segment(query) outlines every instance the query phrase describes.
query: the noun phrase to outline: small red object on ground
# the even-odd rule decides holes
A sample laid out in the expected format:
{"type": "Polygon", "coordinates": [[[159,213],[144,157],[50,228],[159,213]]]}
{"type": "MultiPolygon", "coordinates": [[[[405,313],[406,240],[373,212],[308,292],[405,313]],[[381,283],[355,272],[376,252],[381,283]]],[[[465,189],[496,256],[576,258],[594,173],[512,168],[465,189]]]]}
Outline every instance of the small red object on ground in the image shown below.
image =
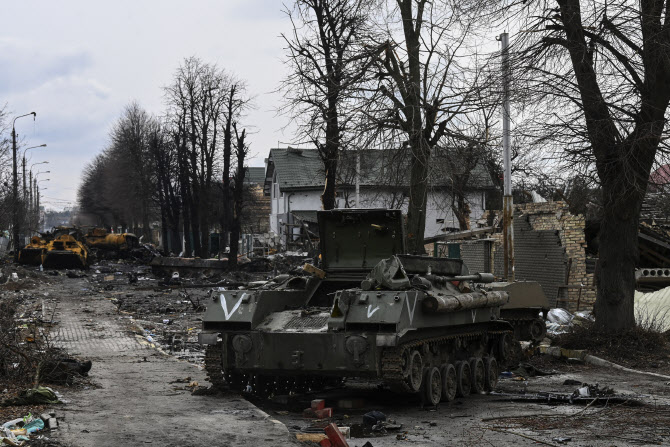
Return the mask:
{"type": "Polygon", "coordinates": [[[332,444],[329,439],[325,439],[321,440],[319,444],[320,444],[321,447],[332,447],[332,444]]]}
{"type": "Polygon", "coordinates": [[[318,410],[315,411],[316,417],[319,419],[329,418],[332,417],[332,408],[328,407],[330,408],[325,408],[318,410]]]}
{"type": "Polygon", "coordinates": [[[331,443],[332,447],[349,447],[344,437],[335,423],[332,423],[326,426],[324,430],[329,439],[331,443]]]}
{"type": "Polygon", "coordinates": [[[325,400],[321,399],[316,399],[311,401],[311,408],[314,410],[320,410],[324,408],[325,408],[325,400]]]}

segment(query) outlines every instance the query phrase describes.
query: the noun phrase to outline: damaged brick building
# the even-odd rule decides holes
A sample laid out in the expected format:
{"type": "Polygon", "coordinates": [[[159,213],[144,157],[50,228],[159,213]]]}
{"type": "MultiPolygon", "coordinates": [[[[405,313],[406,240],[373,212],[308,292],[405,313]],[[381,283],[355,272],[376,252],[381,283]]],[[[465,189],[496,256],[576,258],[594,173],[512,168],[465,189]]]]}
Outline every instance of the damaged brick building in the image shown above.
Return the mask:
{"type": "MultiPolygon", "coordinates": [[[[563,307],[573,311],[591,308],[595,300],[594,272],[596,259],[586,255],[585,222],[584,216],[571,214],[566,203],[561,201],[521,204],[515,206],[514,227],[515,280],[536,281],[540,283],[552,307],[563,307]]],[[[458,257],[463,259],[471,271],[486,272],[492,273],[499,278],[503,278],[503,237],[498,225],[474,230],[438,236],[427,241],[426,249],[433,254],[437,248],[439,256],[458,257]]]]}

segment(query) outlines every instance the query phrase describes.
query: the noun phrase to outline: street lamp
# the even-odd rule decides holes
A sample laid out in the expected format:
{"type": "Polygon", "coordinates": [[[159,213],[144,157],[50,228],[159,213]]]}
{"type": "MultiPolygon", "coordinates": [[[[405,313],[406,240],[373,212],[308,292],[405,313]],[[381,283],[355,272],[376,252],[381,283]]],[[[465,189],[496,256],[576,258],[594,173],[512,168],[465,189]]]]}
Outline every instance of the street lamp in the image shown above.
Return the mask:
{"type": "MultiPolygon", "coordinates": [[[[39,216],[40,190],[38,184],[41,182],[50,181],[50,179],[44,179],[38,180],[37,177],[40,173],[46,173],[50,171],[40,171],[36,174],[35,179],[35,189],[36,193],[35,194],[36,202],[35,206],[37,217],[37,225],[39,228],[39,226],[40,221],[39,216]]],[[[48,188],[42,188],[42,190],[46,190],[48,188]]]]}
{"type": "MultiPolygon", "coordinates": [[[[33,218],[35,214],[34,207],[35,205],[33,191],[34,191],[33,182],[33,175],[32,170],[34,166],[41,164],[48,164],[48,161],[44,161],[42,162],[34,163],[30,166],[29,173],[30,176],[29,181],[29,204],[28,209],[29,227],[33,229],[33,218]]],[[[50,170],[45,172],[50,173],[50,170]]]]}
{"type": "Polygon", "coordinates": [[[26,148],[23,153],[22,161],[23,181],[23,195],[25,199],[26,191],[26,154],[28,150],[36,148],[47,147],[47,144],[42,144],[40,145],[34,146],[26,148]]]}
{"type": "Polygon", "coordinates": [[[12,139],[13,161],[13,205],[12,216],[14,247],[14,261],[18,263],[20,228],[18,206],[18,184],[17,161],[17,155],[15,123],[17,119],[31,115],[36,119],[36,112],[32,112],[28,114],[18,116],[13,120],[12,127],[12,139]]]}

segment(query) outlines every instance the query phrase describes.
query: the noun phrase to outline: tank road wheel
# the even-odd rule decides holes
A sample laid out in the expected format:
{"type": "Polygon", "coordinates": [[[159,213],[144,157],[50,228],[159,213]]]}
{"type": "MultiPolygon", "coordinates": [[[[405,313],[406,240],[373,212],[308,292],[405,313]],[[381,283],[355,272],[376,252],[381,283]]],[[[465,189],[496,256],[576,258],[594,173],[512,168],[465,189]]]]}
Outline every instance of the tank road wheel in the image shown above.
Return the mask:
{"type": "Polygon", "coordinates": [[[410,391],[417,392],[421,389],[421,387],[423,376],[423,360],[420,353],[416,350],[411,352],[409,359],[409,374],[407,378],[407,382],[410,388],[410,391]]]}
{"type": "Polygon", "coordinates": [[[442,380],[440,371],[436,366],[431,368],[427,368],[424,374],[423,387],[423,401],[431,406],[437,406],[441,400],[442,394],[442,380]]]}
{"type": "Polygon", "coordinates": [[[513,337],[508,333],[503,333],[500,337],[498,341],[498,350],[500,358],[503,363],[510,361],[512,357],[513,352],[513,348],[512,344],[514,343],[513,337]]]}
{"type": "Polygon", "coordinates": [[[499,370],[497,362],[494,357],[487,357],[485,365],[485,382],[486,386],[485,387],[488,392],[494,391],[498,381],[499,374],[499,370]]]}
{"type": "Polygon", "coordinates": [[[401,372],[403,377],[405,377],[409,376],[410,372],[411,361],[410,356],[411,351],[407,349],[403,349],[402,353],[401,354],[401,372]]]}
{"type": "Polygon", "coordinates": [[[543,340],[546,335],[546,331],[547,331],[545,322],[540,318],[535,318],[531,323],[529,328],[532,341],[537,343],[543,340]]]}
{"type": "Polygon", "coordinates": [[[471,372],[469,364],[465,361],[458,361],[455,366],[457,379],[457,390],[456,395],[459,397],[466,397],[470,394],[471,388],[471,372]]]}
{"type": "Polygon", "coordinates": [[[485,389],[485,367],[484,363],[481,358],[477,357],[477,358],[474,357],[469,360],[469,364],[471,372],[472,378],[471,385],[471,389],[472,393],[477,394],[482,393],[485,389]]]}
{"type": "Polygon", "coordinates": [[[457,390],[457,377],[456,370],[452,364],[447,364],[442,366],[441,370],[442,386],[442,400],[448,402],[453,401],[456,396],[457,390]]]}

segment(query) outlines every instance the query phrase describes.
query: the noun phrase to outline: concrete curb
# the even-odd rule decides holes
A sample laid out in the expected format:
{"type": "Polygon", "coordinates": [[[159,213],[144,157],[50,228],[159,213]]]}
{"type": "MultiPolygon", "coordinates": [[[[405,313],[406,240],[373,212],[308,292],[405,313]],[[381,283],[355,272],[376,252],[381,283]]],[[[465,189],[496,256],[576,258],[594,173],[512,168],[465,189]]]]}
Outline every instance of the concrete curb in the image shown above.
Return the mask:
{"type": "Polygon", "coordinates": [[[670,376],[660,374],[656,373],[631,369],[595,356],[589,354],[583,350],[572,350],[553,346],[540,346],[539,349],[541,353],[551,355],[557,358],[576,358],[592,365],[606,367],[622,371],[650,376],[660,378],[666,380],[670,380],[670,376]]]}

